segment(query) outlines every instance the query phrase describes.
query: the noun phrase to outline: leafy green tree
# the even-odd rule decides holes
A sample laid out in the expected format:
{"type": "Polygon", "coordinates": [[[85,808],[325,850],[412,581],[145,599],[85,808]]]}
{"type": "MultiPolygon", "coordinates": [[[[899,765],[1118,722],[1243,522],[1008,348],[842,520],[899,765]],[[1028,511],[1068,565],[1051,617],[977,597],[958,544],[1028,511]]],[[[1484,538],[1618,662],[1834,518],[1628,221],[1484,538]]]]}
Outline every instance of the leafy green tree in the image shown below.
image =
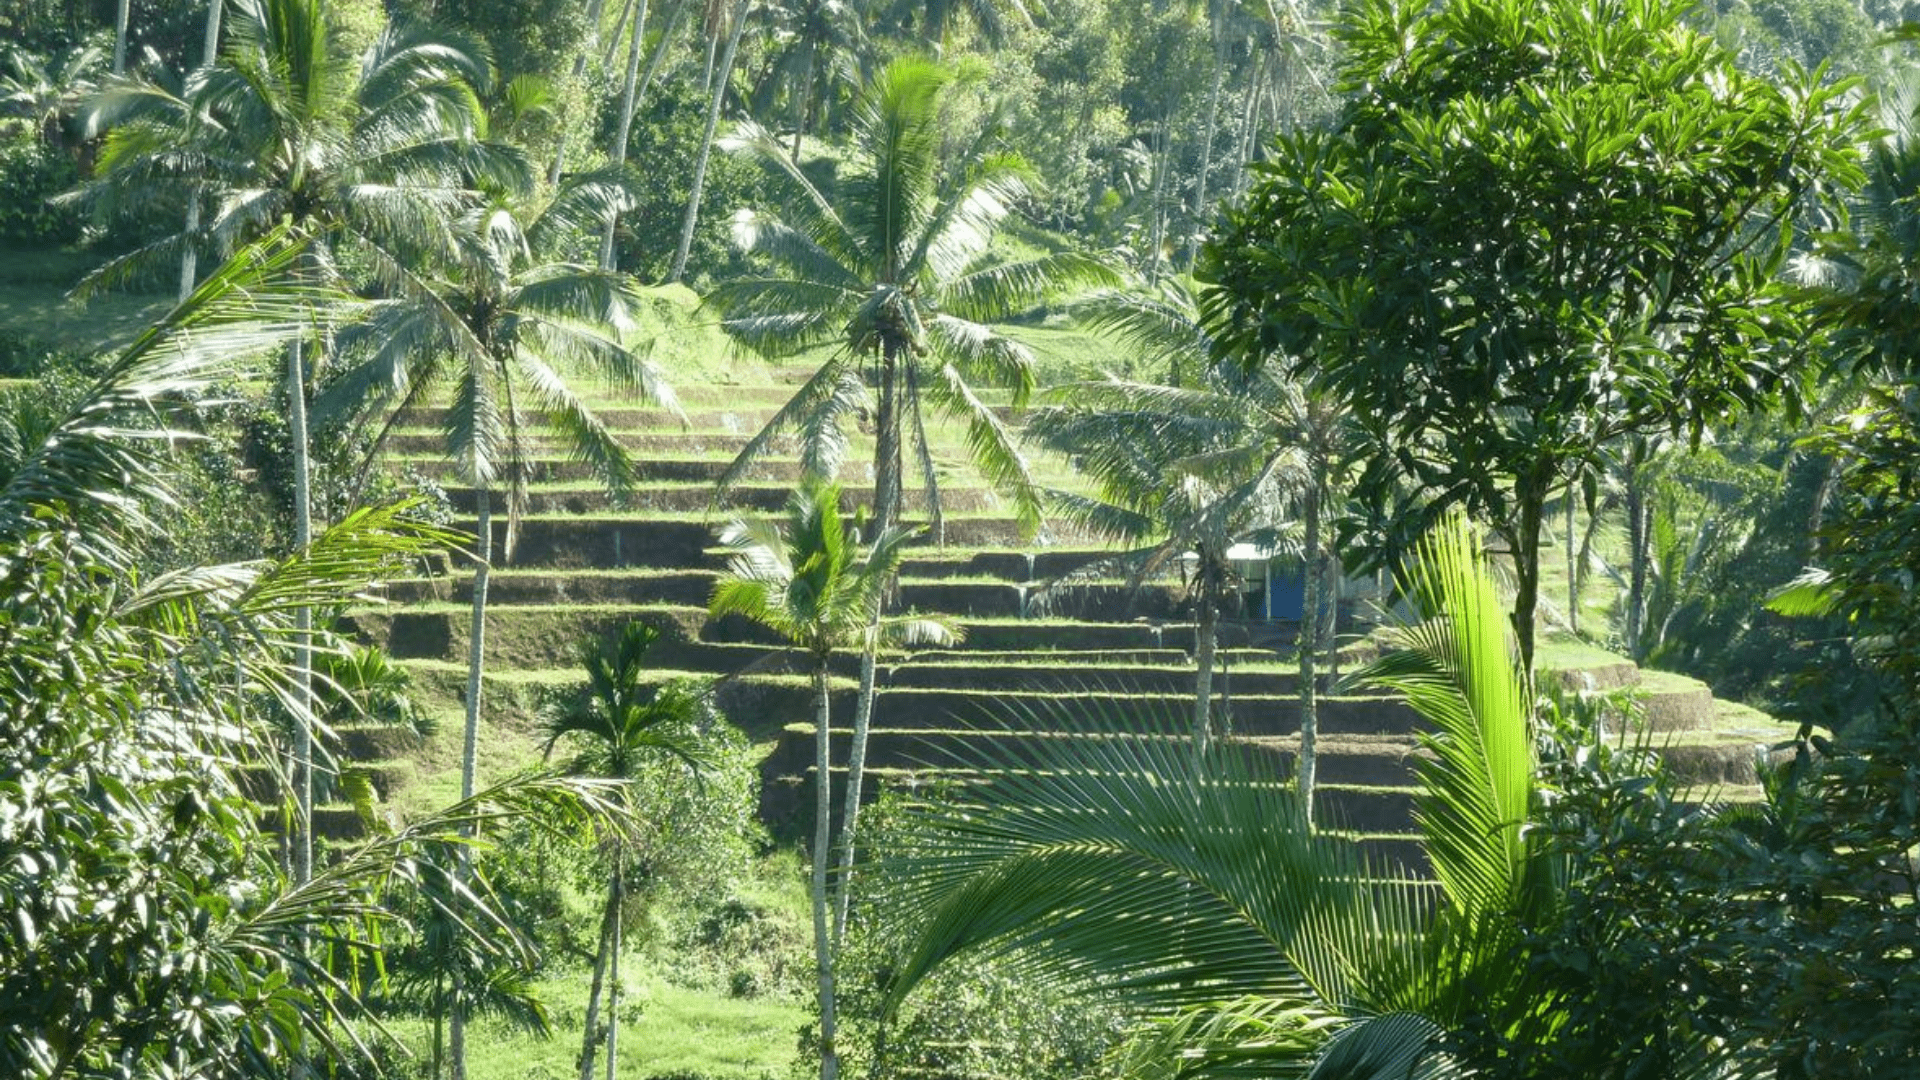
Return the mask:
{"type": "Polygon", "coordinates": [[[1516,569],[1515,626],[1531,666],[1544,506],[1562,479],[1627,433],[1700,429],[1707,421],[1793,399],[1806,330],[1801,303],[1777,280],[1793,234],[1834,190],[1856,182],[1861,109],[1813,75],[1790,71],[1777,81],[1746,74],[1726,51],[1680,22],[1686,5],[1670,2],[1472,0],[1437,8],[1380,0],[1354,9],[1338,31],[1347,51],[1341,81],[1354,92],[1332,130],[1286,135],[1211,253],[1206,275],[1222,286],[1208,313],[1218,338],[1256,363],[1272,354],[1353,405],[1380,445],[1429,494],[1424,514],[1457,502],[1483,512],[1509,545],[1516,569]]]}
{"type": "MultiPolygon", "coordinates": [[[[578,749],[565,766],[567,774],[616,781],[630,816],[634,810],[625,797],[629,785],[652,759],[670,755],[697,769],[703,758],[698,727],[708,713],[700,696],[684,685],[659,686],[648,678],[647,652],[660,636],[658,630],[638,622],[629,624],[614,641],[590,644],[582,656],[588,679],[583,689],[553,704],[542,716],[546,757],[564,740],[578,749]]],[[[617,1066],[619,959],[628,867],[619,833],[602,838],[608,864],[608,886],[585,1017],[580,1080],[591,1080],[599,1032],[597,1023],[603,985],[609,985],[605,1039],[609,1076],[617,1066]]]]}
{"type": "MultiPolygon", "coordinates": [[[[858,526],[841,518],[838,486],[810,481],[795,492],[787,508],[785,528],[760,520],[737,520],[722,536],[732,551],[728,573],[716,585],[709,612],[714,618],[736,613],[764,626],[808,654],[816,698],[815,824],[811,878],[823,1080],[832,1080],[837,1073],[833,952],[845,916],[829,913],[828,866],[833,856],[830,674],[833,655],[849,647],[872,653],[885,641],[908,643],[951,641],[954,632],[938,621],[914,618],[879,619],[877,611],[914,531],[899,527],[878,530],[863,552],[858,526]]],[[[851,853],[857,820],[866,732],[856,728],[848,775],[840,851],[851,853]]],[[[844,863],[838,891],[843,905],[849,886],[844,863]]]]}
{"type": "Polygon", "coordinates": [[[1417,772],[1416,816],[1437,886],[1384,877],[1345,840],[1312,829],[1297,798],[1272,782],[1262,763],[1228,742],[1195,756],[1169,728],[1109,728],[1082,719],[1068,727],[1084,738],[1028,740],[982,752],[993,783],[913,809],[907,842],[887,865],[889,912],[912,930],[889,993],[896,1004],[945,962],[969,955],[1013,955],[1022,969],[1060,987],[1103,990],[1125,1011],[1164,1022],[1141,1075],[1244,1075],[1249,1068],[1268,1074],[1367,1078],[1464,1076],[1482,1062],[1455,1057],[1455,1034],[1485,1023],[1515,1038],[1544,1037],[1552,1023],[1520,978],[1521,927],[1551,899],[1526,825],[1533,786],[1532,710],[1492,578],[1464,519],[1456,516],[1423,543],[1407,584],[1428,619],[1399,631],[1392,648],[1362,676],[1401,692],[1433,724],[1417,772]]]}

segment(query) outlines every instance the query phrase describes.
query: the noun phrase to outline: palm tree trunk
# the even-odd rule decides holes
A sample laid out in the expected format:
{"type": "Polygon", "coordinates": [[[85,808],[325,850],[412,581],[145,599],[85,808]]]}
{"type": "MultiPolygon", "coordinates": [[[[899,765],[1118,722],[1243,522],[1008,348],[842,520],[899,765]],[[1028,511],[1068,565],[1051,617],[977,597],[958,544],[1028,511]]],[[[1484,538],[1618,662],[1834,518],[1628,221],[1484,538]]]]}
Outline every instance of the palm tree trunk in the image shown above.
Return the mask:
{"type": "MultiPolygon", "coordinates": [[[[590,0],[586,15],[588,38],[574,58],[570,76],[570,85],[576,87],[583,86],[586,67],[590,54],[597,50],[601,22],[604,10],[604,0],[590,0]]],[[[558,184],[562,176],[567,149],[567,141],[563,124],[561,137],[557,141],[554,157],[548,172],[548,185],[553,186],[558,184]]]]}
{"type": "Polygon", "coordinates": [[[690,249],[720,113],[751,0],[736,0],[732,13],[732,22],[718,76],[712,91],[701,152],[697,160],[690,196],[684,216],[677,250],[668,278],[669,282],[679,282],[683,276],[690,249]]]}
{"type": "Polygon", "coordinates": [[[223,10],[225,0],[210,0],[204,30],[202,64],[211,66],[218,56],[218,46],[223,10]]]}
{"type": "Polygon", "coordinates": [[[1217,603],[1212,583],[1214,576],[1212,568],[1205,564],[1208,557],[1203,551],[1198,572],[1203,575],[1198,592],[1198,607],[1195,626],[1196,654],[1196,692],[1194,709],[1193,736],[1196,752],[1203,754],[1208,750],[1212,732],[1211,714],[1212,679],[1216,648],[1217,603]]]}
{"type": "MultiPolygon", "coordinates": [[[[485,639],[485,618],[492,547],[490,491],[484,483],[476,482],[476,548],[469,635],[469,661],[461,768],[461,800],[471,799],[476,789],[478,731],[481,713],[485,639]]],[[[453,1080],[465,1080],[465,1015],[457,995],[450,1022],[450,1044],[453,1080]]],[[[470,853],[464,847],[460,853],[460,873],[464,881],[469,869],[470,853]]],[[[459,989],[459,980],[455,978],[456,996],[459,989]]]]}
{"type": "Polygon", "coordinates": [[[1312,823],[1317,764],[1317,679],[1316,664],[1319,647],[1321,574],[1320,570],[1321,524],[1321,480],[1318,467],[1306,494],[1305,515],[1305,554],[1303,580],[1304,594],[1299,636],[1300,747],[1297,770],[1297,785],[1303,813],[1308,824],[1312,823]]]}
{"type": "Polygon", "coordinates": [[[580,1080],[592,1080],[596,1055],[600,1041],[597,1036],[598,1016],[608,962],[611,936],[618,909],[617,881],[610,878],[609,886],[594,963],[593,973],[585,1013],[580,1072],[580,1080]]]}
{"type": "MultiPolygon", "coordinates": [[[[311,638],[311,610],[303,606],[295,611],[293,691],[296,710],[293,784],[296,809],[295,836],[292,848],[292,869],[295,885],[306,884],[312,877],[312,802],[313,718],[311,638]]],[[[294,492],[295,544],[303,553],[312,543],[309,442],[302,341],[296,340],[288,347],[286,375],[294,492]]]]}
{"type": "Polygon", "coordinates": [[[1628,530],[1629,585],[1625,622],[1625,641],[1629,656],[1637,661],[1642,658],[1641,644],[1647,592],[1649,532],[1648,504],[1637,461],[1630,461],[1625,487],[1625,499],[1628,530]]]}
{"type": "Polygon", "coordinates": [[[821,656],[816,659],[814,678],[817,697],[816,724],[816,757],[815,826],[811,880],[815,943],[818,1003],[820,1008],[821,1080],[836,1080],[838,1063],[835,1047],[835,994],[833,961],[828,912],[827,869],[831,854],[831,772],[830,685],[827,657],[821,656]]]}
{"type": "Polygon", "coordinates": [[[440,1080],[444,1059],[444,1020],[447,1010],[444,994],[444,975],[436,973],[434,979],[434,1009],[432,1059],[430,1076],[432,1080],[440,1080]]]}
{"type": "Polygon", "coordinates": [[[812,85],[816,48],[809,46],[799,85],[799,96],[791,158],[796,165],[800,162],[803,137],[805,132],[811,100],[812,85]]]}
{"type": "MultiPolygon", "coordinates": [[[[197,279],[197,251],[195,239],[200,227],[202,189],[196,184],[190,194],[184,230],[187,239],[180,256],[180,277],[178,291],[178,302],[183,303],[191,294],[197,279]]],[[[223,0],[210,0],[205,24],[201,62],[203,66],[210,66],[216,61],[223,0]]]]}
{"type": "Polygon", "coordinates": [[[476,542],[469,631],[469,649],[461,771],[461,799],[471,799],[476,788],[477,747],[482,701],[482,679],[484,672],[485,620],[492,548],[490,490],[485,484],[476,484],[476,542]]]}
{"type": "MultiPolygon", "coordinates": [[[[1203,133],[1199,170],[1196,180],[1194,211],[1196,224],[1205,217],[1207,182],[1218,124],[1218,116],[1226,63],[1222,14],[1210,10],[1209,14],[1212,31],[1214,58],[1206,121],[1203,133]]],[[[1189,237],[1186,249],[1186,263],[1190,269],[1196,259],[1199,242],[1199,231],[1197,226],[1189,237]]]]}
{"type": "Polygon", "coordinates": [[[858,819],[864,778],[864,770],[875,692],[878,636],[884,602],[876,598],[861,659],[860,682],[849,759],[836,881],[833,940],[836,950],[843,939],[850,906],[858,819]]]}
{"type": "Polygon", "coordinates": [[[1171,124],[1172,95],[1170,90],[1164,98],[1158,136],[1159,148],[1151,197],[1151,226],[1147,270],[1148,284],[1157,284],[1160,275],[1161,251],[1166,231],[1165,192],[1172,161],[1170,128],[1171,124]]]}
{"type": "MultiPolygon", "coordinates": [[[[636,92],[648,5],[647,0],[639,0],[629,44],[620,116],[615,140],[610,157],[615,169],[624,166],[637,100],[636,92]]],[[[618,215],[616,210],[610,213],[604,227],[600,252],[600,267],[608,271],[614,268],[614,246],[618,215]]]]}
{"type": "Polygon", "coordinates": [[[1570,483],[1568,487],[1564,516],[1565,545],[1568,598],[1568,621],[1570,631],[1576,635],[1579,631],[1579,618],[1580,600],[1579,579],[1577,571],[1578,541],[1576,536],[1575,485],[1570,483]]]}
{"type": "Polygon", "coordinates": [[[889,341],[883,346],[879,400],[876,413],[876,444],[874,468],[875,483],[873,529],[876,535],[895,524],[903,509],[903,411],[900,391],[902,358],[898,347],[889,341]]]}
{"type": "Polygon", "coordinates": [[[611,895],[612,911],[608,938],[609,942],[607,997],[606,1080],[615,1080],[617,1061],[617,1049],[619,1022],[618,1011],[620,1000],[620,956],[623,942],[621,908],[624,896],[624,874],[620,859],[616,854],[611,895]]]}
{"type": "Polygon", "coordinates": [[[115,17],[115,32],[112,74],[121,75],[125,73],[130,11],[130,0],[118,0],[115,17]]]}

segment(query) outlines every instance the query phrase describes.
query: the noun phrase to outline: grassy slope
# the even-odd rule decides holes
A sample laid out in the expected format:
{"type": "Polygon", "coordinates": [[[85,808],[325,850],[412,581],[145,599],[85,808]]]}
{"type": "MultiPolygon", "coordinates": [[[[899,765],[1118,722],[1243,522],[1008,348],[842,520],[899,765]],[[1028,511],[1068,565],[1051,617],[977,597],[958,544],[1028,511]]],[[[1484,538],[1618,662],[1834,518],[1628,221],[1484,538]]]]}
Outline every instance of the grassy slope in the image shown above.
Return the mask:
{"type": "Polygon", "coordinates": [[[68,291],[92,266],[94,257],[70,251],[0,248],[0,332],[26,335],[79,351],[101,351],[126,341],[165,310],[168,299],[159,295],[137,294],[105,296],[84,305],[67,300],[68,291]]]}

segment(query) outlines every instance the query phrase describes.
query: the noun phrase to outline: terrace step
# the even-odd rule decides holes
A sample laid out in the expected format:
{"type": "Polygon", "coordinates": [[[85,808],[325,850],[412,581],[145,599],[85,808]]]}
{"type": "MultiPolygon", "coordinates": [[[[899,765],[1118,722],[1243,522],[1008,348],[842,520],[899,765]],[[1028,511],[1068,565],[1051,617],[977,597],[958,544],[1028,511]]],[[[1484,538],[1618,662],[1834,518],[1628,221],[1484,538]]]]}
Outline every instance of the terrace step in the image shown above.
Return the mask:
{"type": "MultiPolygon", "coordinates": [[[[901,731],[1056,732],[1069,725],[1098,719],[1105,725],[1131,725],[1141,730],[1158,730],[1172,723],[1183,731],[1194,704],[1191,692],[1181,694],[1093,692],[1065,693],[1045,690],[973,691],[939,689],[886,689],[875,696],[873,728],[901,731]]],[[[1322,697],[1318,709],[1319,729],[1324,737],[1359,736],[1398,736],[1410,739],[1422,721],[1401,699],[1385,697],[1322,697]]],[[[1298,700],[1290,695],[1247,696],[1234,700],[1231,730],[1236,737],[1251,738],[1298,735],[1298,700]]],[[[787,736],[802,734],[810,740],[812,707],[795,710],[787,736]]],[[[833,696],[834,717],[852,717],[854,693],[836,691],[833,696]]]]}
{"type": "MultiPolygon", "coordinates": [[[[496,565],[555,568],[616,568],[634,566],[686,569],[724,567],[724,558],[710,550],[722,514],[712,520],[609,515],[532,517],[522,519],[517,550],[510,561],[498,556],[496,565]]],[[[944,523],[945,542],[970,546],[1016,546],[1024,542],[1018,523],[1010,518],[990,516],[949,516],[944,523]]],[[[504,553],[506,524],[504,512],[494,515],[495,551],[504,553]]],[[[477,528],[474,518],[453,520],[452,526],[471,533],[477,528]]],[[[937,537],[924,533],[915,543],[931,547],[939,541],[937,537]]],[[[1073,535],[1063,528],[1060,534],[1069,539],[1073,535]]],[[[909,518],[908,524],[926,524],[909,518]]]]}
{"type": "MultiPolygon", "coordinates": [[[[1067,691],[1083,690],[1163,694],[1194,693],[1197,672],[1190,666],[1085,666],[1066,653],[1053,662],[1020,665],[983,663],[900,664],[884,669],[880,674],[881,684],[888,688],[932,688],[976,691],[999,690],[1037,690],[1052,687],[1067,691]]],[[[1297,693],[1297,678],[1294,673],[1273,671],[1233,672],[1226,676],[1216,671],[1213,682],[1213,692],[1233,698],[1239,695],[1283,695],[1297,693]]]]}
{"type": "MultiPolygon", "coordinates": [[[[739,398],[725,401],[681,401],[685,420],[660,407],[588,397],[584,403],[606,427],[617,434],[688,429],[753,435],[761,430],[792,397],[792,387],[738,388],[739,398]]],[[[388,436],[437,434],[445,428],[450,409],[429,406],[406,411],[388,436]]],[[[528,415],[525,428],[536,434],[552,430],[539,415],[528,415]]],[[[1011,405],[998,404],[989,407],[1003,423],[1017,418],[1011,405]]]]}
{"type": "MultiPolygon", "coordinates": [[[[1353,834],[1367,844],[1370,857],[1382,860],[1381,865],[1398,865],[1423,875],[1430,873],[1417,836],[1410,833],[1413,790],[1404,788],[1378,788],[1323,783],[1315,787],[1315,820],[1325,822],[1330,832],[1353,834]],[[1377,848],[1370,842],[1376,838],[1390,842],[1377,848]]],[[[811,762],[791,772],[763,779],[761,817],[779,831],[800,831],[811,806],[816,771],[811,762]]],[[[992,782],[992,773],[947,769],[931,772],[924,769],[878,766],[867,771],[871,784],[862,801],[874,799],[883,787],[922,792],[932,785],[971,785],[992,782]]],[[[836,765],[830,771],[834,788],[832,806],[842,807],[847,769],[836,765]]]]}
{"type": "MultiPolygon", "coordinates": [[[[674,482],[711,484],[718,481],[731,462],[728,457],[671,457],[650,456],[634,459],[636,478],[642,482],[674,482]]],[[[562,456],[533,457],[529,462],[529,481],[533,483],[588,483],[600,479],[589,464],[562,456]]],[[[460,467],[448,461],[437,452],[409,455],[389,454],[383,459],[391,472],[415,471],[450,487],[464,483],[460,467]]],[[[749,482],[794,484],[798,482],[803,472],[798,459],[770,457],[755,463],[742,477],[749,482]]]]}
{"type": "MultiPolygon", "coordinates": [[[[533,487],[526,494],[525,513],[593,515],[655,511],[678,514],[723,514],[733,509],[776,514],[784,509],[794,493],[791,484],[743,484],[718,495],[711,483],[662,484],[643,483],[616,497],[603,486],[586,484],[557,487],[533,487]]],[[[988,488],[957,486],[941,488],[942,505],[945,513],[977,513],[1002,509],[1001,499],[988,488]]],[[[465,486],[447,489],[448,503],[457,514],[473,514],[476,506],[476,491],[465,486]]],[[[840,506],[847,514],[872,503],[872,487],[844,486],[840,506]]],[[[908,512],[926,512],[927,502],[923,490],[909,489],[902,494],[908,512]]],[[[497,490],[491,497],[496,507],[505,501],[497,490]]]]}
{"type": "MultiPolygon", "coordinates": [[[[679,457],[714,454],[731,456],[737,454],[748,442],[754,433],[698,429],[680,430],[616,433],[617,440],[631,453],[638,455],[662,454],[679,457]]],[[[410,456],[445,455],[447,438],[440,432],[417,430],[392,432],[385,439],[385,449],[392,453],[410,456]]],[[[562,458],[568,456],[569,444],[565,439],[536,433],[523,439],[523,452],[536,457],[562,458]]],[[[777,453],[794,453],[798,444],[789,438],[780,437],[771,449],[777,453]]]]}

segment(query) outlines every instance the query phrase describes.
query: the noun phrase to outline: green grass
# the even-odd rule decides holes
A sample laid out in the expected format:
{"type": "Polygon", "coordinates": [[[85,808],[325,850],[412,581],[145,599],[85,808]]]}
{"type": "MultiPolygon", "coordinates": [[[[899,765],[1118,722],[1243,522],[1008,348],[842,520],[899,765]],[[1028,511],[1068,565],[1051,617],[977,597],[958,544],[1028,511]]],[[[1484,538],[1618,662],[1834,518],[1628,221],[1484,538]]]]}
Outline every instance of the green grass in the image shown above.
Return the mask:
{"type": "MultiPolygon", "coordinates": [[[[629,978],[628,996],[624,998],[617,1079],[633,1080],[693,1074],[709,1080],[755,1080],[788,1075],[796,1052],[797,1032],[805,1021],[805,1008],[790,997],[731,998],[716,993],[675,986],[653,971],[629,978]]],[[[575,1064],[590,972],[577,970],[542,978],[537,987],[555,1017],[557,1032],[550,1040],[513,1030],[485,1018],[469,1026],[468,1076],[475,1080],[568,1080],[578,1074],[575,1064]]],[[[393,1033],[422,1060],[431,1060],[431,1023],[425,1020],[388,1021],[393,1033]]],[[[604,1056],[595,1068],[604,1070],[604,1056]]]]}
{"type": "Polygon", "coordinates": [[[84,306],[67,300],[69,289],[101,260],[91,254],[66,250],[0,249],[0,331],[25,335],[81,352],[102,352],[126,343],[168,308],[171,298],[152,294],[123,294],[104,296],[84,306]]]}

